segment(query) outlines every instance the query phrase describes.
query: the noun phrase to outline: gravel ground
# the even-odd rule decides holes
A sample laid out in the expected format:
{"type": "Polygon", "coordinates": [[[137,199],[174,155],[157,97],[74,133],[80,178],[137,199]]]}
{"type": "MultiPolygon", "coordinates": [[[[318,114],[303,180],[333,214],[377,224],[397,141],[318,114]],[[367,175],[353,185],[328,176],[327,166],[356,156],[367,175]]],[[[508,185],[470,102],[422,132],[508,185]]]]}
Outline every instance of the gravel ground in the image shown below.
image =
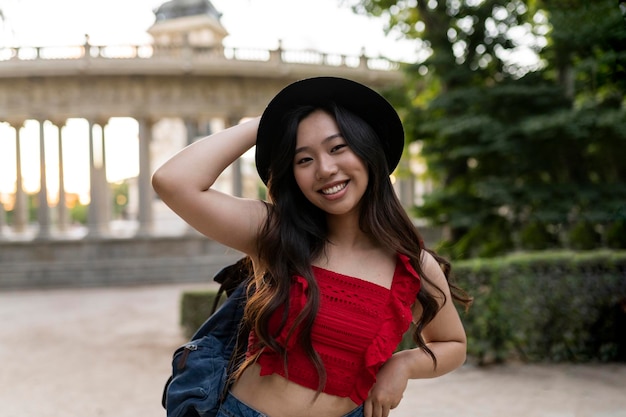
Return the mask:
{"type": "MultiPolygon", "coordinates": [[[[178,325],[178,307],[181,293],[188,289],[207,288],[199,285],[178,285],[122,288],[0,292],[0,417],[164,417],[165,413],[160,404],[162,387],[169,373],[171,354],[184,340],[178,325]]],[[[626,365],[514,365],[486,368],[478,368],[467,365],[451,374],[432,380],[411,381],[401,405],[391,413],[391,417],[626,417],[626,365]]]]}

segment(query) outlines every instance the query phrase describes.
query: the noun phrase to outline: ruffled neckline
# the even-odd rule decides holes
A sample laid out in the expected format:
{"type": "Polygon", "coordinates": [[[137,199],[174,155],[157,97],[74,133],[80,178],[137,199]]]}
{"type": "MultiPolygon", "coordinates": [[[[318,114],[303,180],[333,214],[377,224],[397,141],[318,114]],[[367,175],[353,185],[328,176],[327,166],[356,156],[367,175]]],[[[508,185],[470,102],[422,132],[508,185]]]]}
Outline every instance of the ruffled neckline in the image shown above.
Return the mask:
{"type": "Polygon", "coordinates": [[[392,290],[393,284],[392,280],[392,287],[388,288],[379,284],[357,277],[344,274],[340,273],[324,268],[313,265],[311,269],[321,271],[327,274],[343,277],[341,278],[351,280],[356,283],[362,286],[370,286],[384,292],[388,292],[392,290]]]}

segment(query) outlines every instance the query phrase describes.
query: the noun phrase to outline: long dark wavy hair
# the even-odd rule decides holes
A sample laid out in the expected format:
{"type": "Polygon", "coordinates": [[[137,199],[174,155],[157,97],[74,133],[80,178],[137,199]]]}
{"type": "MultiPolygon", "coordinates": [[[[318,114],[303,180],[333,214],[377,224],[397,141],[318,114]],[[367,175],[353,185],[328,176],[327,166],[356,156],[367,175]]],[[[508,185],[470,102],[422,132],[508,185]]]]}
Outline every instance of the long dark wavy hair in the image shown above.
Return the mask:
{"type": "MultiPolygon", "coordinates": [[[[326,374],[322,361],[311,344],[311,329],[319,307],[320,299],[319,290],[311,268],[311,261],[322,255],[327,241],[326,213],[314,205],[304,196],[296,182],[293,172],[293,163],[299,122],[319,108],[334,117],[347,144],[368,168],[369,181],[361,202],[359,224],[362,231],[374,237],[384,246],[405,255],[423,280],[430,282],[420,266],[421,250],[429,251],[441,265],[448,280],[450,275],[450,263],[423,246],[423,241],[398,199],[393,189],[382,142],[370,125],[348,110],[334,103],[329,103],[321,106],[301,106],[284,116],[284,134],[279,138],[269,167],[267,219],[258,239],[258,252],[260,267],[253,282],[255,289],[247,304],[244,319],[249,327],[255,331],[260,344],[252,349],[258,353],[244,361],[237,375],[255,361],[265,347],[282,354],[286,372],[288,359],[283,345],[279,344],[268,328],[268,322],[278,308],[284,306],[281,328],[285,326],[290,301],[289,294],[291,280],[294,275],[302,276],[308,283],[308,295],[306,303],[286,337],[291,337],[296,328],[301,329],[299,340],[319,374],[318,394],[326,383],[326,374]]],[[[424,310],[416,325],[414,336],[415,343],[430,355],[436,368],[438,360],[422,339],[421,332],[441,307],[436,298],[422,285],[417,297],[424,310]]],[[[453,299],[467,305],[471,298],[449,281],[453,299]]]]}

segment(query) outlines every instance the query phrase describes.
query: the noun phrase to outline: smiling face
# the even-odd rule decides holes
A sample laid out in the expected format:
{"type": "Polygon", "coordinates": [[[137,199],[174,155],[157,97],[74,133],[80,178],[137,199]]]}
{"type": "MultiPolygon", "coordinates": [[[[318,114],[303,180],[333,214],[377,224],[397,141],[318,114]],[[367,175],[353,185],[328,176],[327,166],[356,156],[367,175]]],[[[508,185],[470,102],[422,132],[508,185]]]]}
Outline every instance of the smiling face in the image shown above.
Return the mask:
{"type": "Polygon", "coordinates": [[[368,184],[368,170],[362,160],[353,152],[342,135],[334,118],[323,110],[316,110],[303,119],[298,126],[295,153],[293,163],[293,169],[295,180],[305,197],[313,204],[327,213],[333,215],[358,214],[358,209],[368,184]]]}

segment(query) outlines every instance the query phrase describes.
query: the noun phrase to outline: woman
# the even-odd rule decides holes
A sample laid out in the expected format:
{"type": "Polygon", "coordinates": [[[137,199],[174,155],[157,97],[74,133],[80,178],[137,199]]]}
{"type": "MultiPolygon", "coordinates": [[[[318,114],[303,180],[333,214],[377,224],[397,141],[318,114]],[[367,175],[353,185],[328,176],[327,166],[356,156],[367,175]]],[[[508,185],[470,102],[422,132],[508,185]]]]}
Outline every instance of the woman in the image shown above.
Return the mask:
{"type": "Polygon", "coordinates": [[[447,279],[448,263],[424,248],[417,231],[395,196],[389,177],[399,160],[404,146],[404,132],[397,113],[383,97],[364,85],[342,78],[320,77],[300,81],[287,86],[271,101],[262,116],[203,139],[180,151],[153,174],[153,186],[165,203],[202,234],[248,255],[253,262],[255,291],[247,303],[245,318],[251,329],[245,361],[235,373],[231,389],[218,416],[325,417],[355,416],[384,417],[399,404],[409,379],[437,377],[464,364],[467,339],[452,300],[469,302],[447,279]],[[268,202],[234,197],[211,188],[220,173],[255,144],[257,171],[268,188],[268,202]],[[416,325],[417,348],[393,353],[412,320],[416,325]]]}

